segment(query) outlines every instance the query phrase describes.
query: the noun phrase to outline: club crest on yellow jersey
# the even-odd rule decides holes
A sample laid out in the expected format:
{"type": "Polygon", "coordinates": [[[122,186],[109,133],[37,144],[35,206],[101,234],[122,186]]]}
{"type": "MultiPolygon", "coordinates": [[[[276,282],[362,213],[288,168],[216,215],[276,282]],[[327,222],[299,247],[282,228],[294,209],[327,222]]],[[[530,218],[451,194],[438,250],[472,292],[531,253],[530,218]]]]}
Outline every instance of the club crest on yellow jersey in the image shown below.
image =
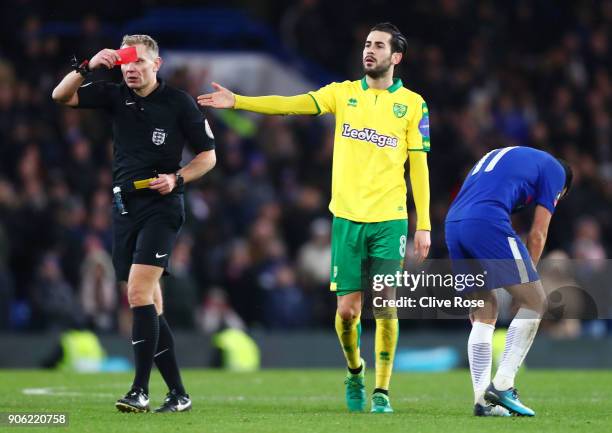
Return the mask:
{"type": "Polygon", "coordinates": [[[406,114],[407,110],[407,106],[403,104],[395,103],[394,102],[393,108],[393,112],[397,118],[401,118],[406,114]]]}

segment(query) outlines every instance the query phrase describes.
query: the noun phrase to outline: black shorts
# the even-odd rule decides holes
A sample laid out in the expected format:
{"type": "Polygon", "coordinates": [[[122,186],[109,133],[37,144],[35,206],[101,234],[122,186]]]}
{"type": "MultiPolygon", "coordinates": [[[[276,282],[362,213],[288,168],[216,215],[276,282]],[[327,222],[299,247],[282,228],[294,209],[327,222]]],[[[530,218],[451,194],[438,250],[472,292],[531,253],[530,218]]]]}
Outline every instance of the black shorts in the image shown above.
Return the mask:
{"type": "Polygon", "coordinates": [[[166,270],[172,250],[178,234],[185,219],[183,194],[175,193],[163,196],[150,191],[129,193],[123,195],[124,204],[129,213],[125,215],[121,215],[113,204],[113,248],[112,257],[118,281],[128,281],[131,264],[145,264],[164,268],[164,274],[167,274],[166,270]]]}

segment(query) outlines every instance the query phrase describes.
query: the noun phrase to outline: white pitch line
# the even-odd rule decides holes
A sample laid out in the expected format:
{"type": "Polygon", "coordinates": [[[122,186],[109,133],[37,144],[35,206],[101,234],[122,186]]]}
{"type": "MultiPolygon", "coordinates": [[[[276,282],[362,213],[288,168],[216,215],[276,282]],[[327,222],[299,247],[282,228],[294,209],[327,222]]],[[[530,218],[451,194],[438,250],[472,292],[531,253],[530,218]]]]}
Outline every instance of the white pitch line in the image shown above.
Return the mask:
{"type": "MultiPolygon", "coordinates": [[[[341,398],[327,395],[317,396],[298,396],[300,395],[271,397],[235,395],[236,396],[192,396],[192,400],[199,401],[234,402],[254,402],[267,403],[313,401],[327,401],[332,402],[341,401],[341,398]]],[[[22,389],[22,394],[32,396],[48,396],[71,397],[115,398],[117,394],[109,393],[74,391],[69,390],[65,387],[42,387],[40,388],[26,388],[22,389]]],[[[421,399],[417,397],[396,397],[393,401],[410,402],[419,402],[421,399]]]]}
{"type": "Polygon", "coordinates": [[[25,395],[53,396],[74,397],[90,396],[95,397],[101,397],[105,398],[114,396],[114,394],[106,393],[94,393],[74,391],[66,391],[64,387],[48,387],[44,388],[26,388],[21,391],[25,395]]]}

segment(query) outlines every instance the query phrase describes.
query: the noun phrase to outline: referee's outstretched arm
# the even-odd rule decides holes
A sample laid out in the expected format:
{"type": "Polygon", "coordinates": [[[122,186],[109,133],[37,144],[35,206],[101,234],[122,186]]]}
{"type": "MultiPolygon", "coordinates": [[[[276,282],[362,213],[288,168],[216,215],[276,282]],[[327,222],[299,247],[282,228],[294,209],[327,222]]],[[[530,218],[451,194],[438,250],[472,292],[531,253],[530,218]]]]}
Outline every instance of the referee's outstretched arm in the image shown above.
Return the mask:
{"type": "Polygon", "coordinates": [[[68,73],[58,85],[54,89],[52,93],[52,100],[63,105],[74,107],[78,105],[78,89],[83,83],[85,79],[85,72],[103,67],[111,69],[120,58],[116,51],[111,49],[103,49],[94,56],[88,63],[79,65],[80,69],[83,73],[76,70],[68,73]]]}

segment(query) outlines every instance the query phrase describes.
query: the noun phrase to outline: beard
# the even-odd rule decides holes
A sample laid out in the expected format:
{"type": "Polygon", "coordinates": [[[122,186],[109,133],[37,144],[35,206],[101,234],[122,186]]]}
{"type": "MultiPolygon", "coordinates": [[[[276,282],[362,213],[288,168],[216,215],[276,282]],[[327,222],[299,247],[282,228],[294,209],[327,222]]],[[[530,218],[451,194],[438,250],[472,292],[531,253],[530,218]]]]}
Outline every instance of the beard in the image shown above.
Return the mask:
{"type": "Polygon", "coordinates": [[[378,79],[385,75],[389,70],[392,64],[390,57],[380,62],[377,66],[371,68],[367,68],[364,64],[363,67],[364,73],[368,76],[373,79],[378,79]]]}

